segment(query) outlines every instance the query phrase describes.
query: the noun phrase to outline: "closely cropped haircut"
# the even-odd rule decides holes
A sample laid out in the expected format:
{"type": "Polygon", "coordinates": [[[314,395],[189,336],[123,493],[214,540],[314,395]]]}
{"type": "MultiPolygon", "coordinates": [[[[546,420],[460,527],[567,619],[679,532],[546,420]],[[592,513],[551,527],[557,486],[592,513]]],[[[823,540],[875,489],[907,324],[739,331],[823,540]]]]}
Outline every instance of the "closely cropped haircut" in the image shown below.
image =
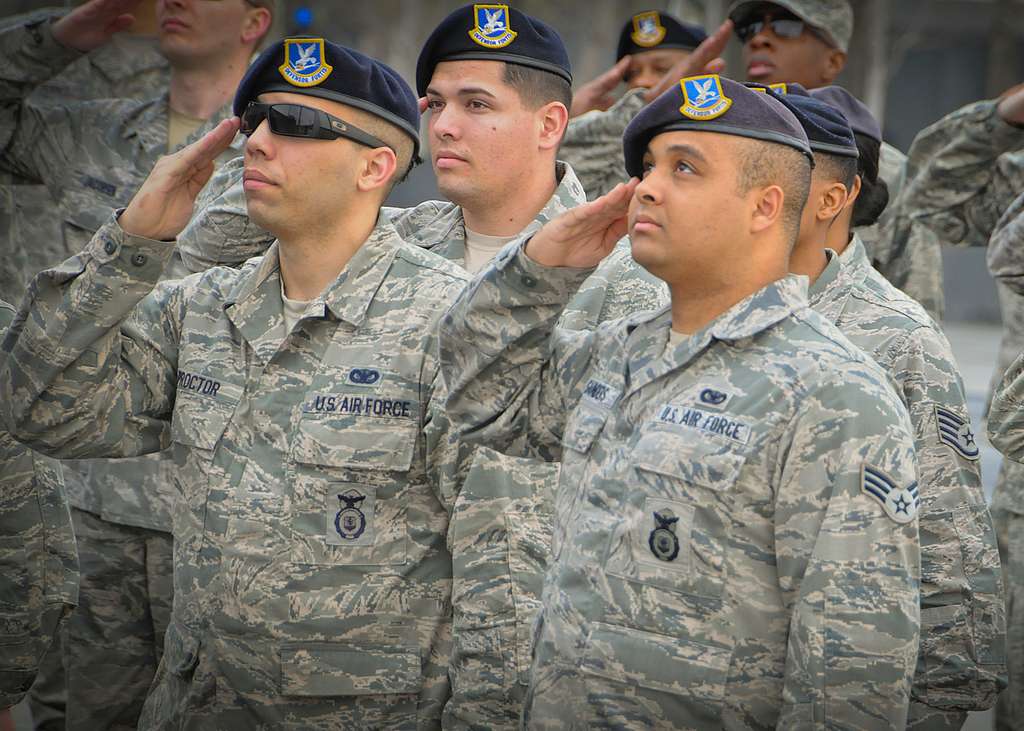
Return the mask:
{"type": "Polygon", "coordinates": [[[858,159],[847,156],[836,155],[814,151],[815,167],[813,175],[819,178],[833,182],[838,182],[844,185],[848,192],[851,190],[858,172],[858,159]]]}
{"type": "Polygon", "coordinates": [[[551,102],[561,102],[567,110],[571,107],[572,99],[572,91],[570,83],[556,74],[539,69],[518,64],[504,63],[504,69],[503,80],[517,91],[524,105],[532,109],[537,109],[551,102]]]}
{"type": "Polygon", "coordinates": [[[872,226],[884,211],[889,201],[889,192],[886,182],[879,177],[881,143],[873,138],[855,132],[855,137],[859,153],[858,164],[858,174],[861,179],[861,191],[855,203],[851,223],[852,227],[872,226]]]}
{"type": "Polygon", "coordinates": [[[811,168],[809,159],[797,150],[784,145],[754,140],[741,139],[740,160],[737,183],[740,195],[745,195],[754,188],[778,185],[783,189],[784,199],[781,220],[784,231],[788,234],[790,248],[794,245],[798,234],[802,212],[809,194],[811,179],[811,168]]]}
{"type": "Polygon", "coordinates": [[[397,160],[395,173],[389,182],[388,193],[400,182],[404,180],[413,166],[414,143],[409,134],[397,126],[371,113],[352,107],[348,107],[348,114],[353,124],[384,142],[395,151],[397,160]]]}

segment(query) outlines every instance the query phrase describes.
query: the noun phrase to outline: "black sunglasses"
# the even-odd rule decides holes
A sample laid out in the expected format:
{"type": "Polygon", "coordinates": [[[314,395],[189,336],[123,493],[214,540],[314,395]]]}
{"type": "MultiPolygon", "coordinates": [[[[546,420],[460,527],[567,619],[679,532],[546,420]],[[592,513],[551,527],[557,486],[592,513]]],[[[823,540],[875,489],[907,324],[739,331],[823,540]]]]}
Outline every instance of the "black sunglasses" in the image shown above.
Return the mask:
{"type": "Polygon", "coordinates": [[[748,22],[735,26],[735,32],[741,42],[746,43],[764,29],[766,25],[771,27],[774,34],[781,38],[792,39],[798,38],[807,26],[803,21],[795,18],[780,18],[776,19],[768,18],[748,22]]]}
{"type": "Polygon", "coordinates": [[[247,136],[253,134],[265,118],[268,122],[271,130],[276,135],[313,139],[333,140],[343,137],[371,148],[390,147],[387,143],[341,119],[315,108],[289,103],[267,104],[251,101],[241,116],[240,131],[247,136]]]}

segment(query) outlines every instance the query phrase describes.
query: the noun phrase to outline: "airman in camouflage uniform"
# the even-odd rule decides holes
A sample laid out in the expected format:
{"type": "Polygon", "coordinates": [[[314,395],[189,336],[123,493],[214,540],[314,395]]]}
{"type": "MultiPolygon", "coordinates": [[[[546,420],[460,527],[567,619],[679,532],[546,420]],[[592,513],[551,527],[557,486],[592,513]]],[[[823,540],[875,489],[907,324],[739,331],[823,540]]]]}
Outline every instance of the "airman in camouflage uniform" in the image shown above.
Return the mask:
{"type": "MultiPolygon", "coordinates": [[[[172,602],[171,467],[168,456],[153,455],[138,459],[66,462],[67,489],[80,550],[82,574],[79,606],[68,622],[64,649],[69,728],[134,727],[161,655],[172,602]]],[[[102,52],[103,45],[86,56],[71,47],[87,36],[79,26],[75,32],[61,31],[59,24],[76,20],[88,6],[57,21],[48,17],[9,28],[0,36],[0,55],[4,58],[0,118],[5,120],[0,165],[47,186],[56,210],[40,210],[41,224],[20,219],[26,225],[10,243],[21,251],[42,252],[36,263],[51,266],[81,249],[114,208],[126,203],[157,158],[168,151],[170,103],[168,86],[142,100],[122,96],[84,101],[45,87],[102,52]],[[33,233],[41,237],[39,245],[31,243],[33,233]]],[[[239,0],[209,13],[198,7],[162,7],[161,13],[187,16],[193,28],[212,23],[216,37],[227,37],[232,12],[237,11],[239,25],[245,16],[267,13],[239,0]]],[[[235,85],[257,40],[233,40],[219,50],[222,62],[230,58],[239,68],[228,87],[235,85]]],[[[226,105],[194,133],[200,135],[230,113],[226,105]]],[[[162,38],[172,56],[178,52],[173,39],[162,38]]]]}
{"type": "MultiPolygon", "coordinates": [[[[550,89],[551,79],[530,80],[531,64],[566,55],[560,37],[538,20],[513,10],[509,25],[517,32],[516,41],[500,49],[500,61],[445,59],[452,54],[480,48],[458,47],[474,24],[471,5],[451,13],[425,43],[417,74],[429,111],[429,135],[441,189],[453,202],[429,201],[409,209],[384,209],[401,238],[464,267],[472,264],[468,243],[470,223],[489,220],[530,232],[586,199],[571,167],[555,161],[553,145],[543,150],[545,140],[531,139],[534,118],[564,105],[550,89]],[[488,115],[464,113],[461,88],[485,89],[498,102],[488,115]],[[513,159],[497,161],[488,153],[490,120],[497,118],[506,132],[503,147],[515,151],[513,159]],[[465,161],[456,171],[437,166],[437,155],[458,149],[465,161]],[[528,79],[514,87],[505,74],[505,63],[516,63],[528,79]],[[549,198],[531,210],[538,191],[549,198]],[[515,184],[520,195],[510,200],[506,191],[515,184]],[[486,199],[491,187],[500,199],[486,199]]],[[[452,696],[445,708],[445,728],[515,728],[522,709],[531,655],[531,626],[536,615],[551,529],[551,496],[558,466],[532,457],[513,457],[482,447],[462,462],[447,543],[452,553],[454,589],[453,647],[450,671],[452,696]]],[[[624,244],[589,277],[562,317],[563,327],[592,330],[599,322],[659,306],[668,297],[663,285],[634,263],[624,244]]],[[[213,250],[218,242],[250,240],[250,247],[268,236],[248,220],[240,181],[240,158],[220,168],[206,190],[229,189],[201,208],[177,245],[183,256],[199,245],[213,250]]]]}
{"type": "MultiPolygon", "coordinates": [[[[182,499],[175,502],[175,602],[161,667],[139,724],[142,728],[220,727],[436,729],[448,691],[451,561],[444,542],[452,500],[434,471],[453,439],[434,414],[440,395],[434,326],[450,299],[464,286],[465,274],[442,258],[405,244],[378,211],[385,190],[414,157],[418,126],[416,98],[394,71],[355,52],[323,41],[314,64],[296,68],[294,52],[319,39],[291,39],[265,50],[239,86],[235,108],[249,124],[247,150],[263,184],[245,183],[249,207],[292,234],[238,270],[220,267],[154,288],[173,250],[166,240],[186,225],[194,196],[236,128],[225,121],[201,141],[162,161],[120,218],[105,225],[82,254],[36,279],[26,305],[45,326],[13,333],[0,382],[10,385],[2,400],[18,412],[3,415],[31,442],[63,456],[152,453],[170,441],[182,499]],[[310,261],[317,277],[325,277],[324,257],[337,255],[357,221],[370,224],[320,294],[311,297],[289,323],[296,282],[292,246],[309,225],[306,215],[297,230],[282,222],[298,199],[322,201],[319,221],[331,220],[331,247],[310,261]],[[379,147],[340,140],[294,139],[271,132],[278,120],[249,101],[300,105],[345,117],[345,138],[358,126],[388,140],[379,147]],[[32,382],[74,400],[75,410],[46,407],[32,382]],[[357,178],[356,170],[371,171],[349,188],[334,182],[357,178]],[[312,158],[333,181],[324,187],[312,158]],[[298,85],[302,74],[317,74],[312,85],[298,85]],[[287,182],[275,169],[291,160],[287,182]]],[[[314,135],[335,130],[318,124],[314,135]]]]}
{"type": "MultiPolygon", "coordinates": [[[[78,562],[73,531],[59,463],[35,453],[15,441],[11,435],[0,428],[0,647],[0,717],[3,710],[20,702],[32,684],[47,652],[72,607],[77,603],[78,562]]],[[[0,333],[4,333],[15,316],[15,309],[0,300],[0,333]]]]}
{"type": "Polygon", "coordinates": [[[931,730],[962,728],[968,712],[990,708],[1006,683],[1004,652],[1006,631],[997,543],[981,487],[980,454],[972,432],[962,381],[946,338],[919,305],[885,280],[871,265],[862,242],[849,228],[854,217],[868,221],[875,209],[859,207],[861,193],[872,193],[865,171],[877,164],[877,150],[855,137],[851,124],[839,109],[792,88],[780,98],[804,125],[816,163],[790,270],[811,277],[810,304],[883,368],[895,385],[914,427],[921,507],[919,515],[922,570],[921,597],[921,641],[907,727],[931,730]]]}
{"type": "MultiPolygon", "coordinates": [[[[555,501],[553,564],[546,577],[525,722],[527,728],[700,728],[901,727],[906,716],[918,629],[916,495],[911,428],[904,409],[877,367],[807,305],[805,284],[793,276],[771,281],[676,335],[670,328],[699,294],[674,277],[672,308],[603,324],[594,332],[569,332],[556,327],[559,314],[593,262],[620,231],[632,184],[555,219],[524,246],[509,247],[458,299],[441,326],[441,353],[450,414],[464,438],[501,445],[531,440],[563,465],[555,501]]],[[[683,81],[720,84],[717,100],[732,99],[721,124],[680,117],[683,90],[670,91],[635,118],[625,140],[628,170],[639,172],[641,147],[652,137],[631,208],[633,254],[670,273],[683,266],[663,230],[669,206],[700,192],[693,170],[710,177],[728,139],[768,134],[777,142],[729,142],[729,150],[795,163],[793,148],[809,154],[806,135],[779,102],[713,76],[683,81]]],[[[763,244],[778,248],[775,266],[783,271],[796,224],[775,219],[763,244]]],[[[795,177],[784,192],[801,201],[795,177]]],[[[720,221],[727,207],[703,212],[720,221]]]]}
{"type": "MultiPolygon", "coordinates": [[[[995,278],[1003,323],[1002,341],[992,383],[997,384],[1024,346],[1024,294],[1019,215],[1024,202],[1018,197],[1024,180],[1024,132],[1012,122],[1014,105],[1023,98],[1018,90],[1011,90],[1001,99],[976,102],[955,111],[919,133],[911,147],[909,165],[915,172],[899,204],[905,227],[915,236],[954,246],[988,246],[988,268],[995,278]]],[[[1024,536],[1024,467],[1012,458],[1003,460],[991,504],[1003,564],[1007,614],[1007,661],[1011,687],[1001,695],[996,710],[996,726],[1001,729],[1014,729],[1024,708],[1024,635],[1019,615],[1024,604],[1024,543],[1019,536],[1024,536]]]]}

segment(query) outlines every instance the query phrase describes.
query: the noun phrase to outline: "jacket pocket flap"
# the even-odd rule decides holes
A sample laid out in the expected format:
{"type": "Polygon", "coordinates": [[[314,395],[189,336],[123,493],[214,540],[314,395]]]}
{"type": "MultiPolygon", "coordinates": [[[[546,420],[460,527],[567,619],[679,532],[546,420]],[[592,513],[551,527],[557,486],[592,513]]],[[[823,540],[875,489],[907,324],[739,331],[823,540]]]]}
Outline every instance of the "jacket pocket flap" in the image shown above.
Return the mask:
{"type": "Polygon", "coordinates": [[[421,662],[419,652],[416,648],[384,647],[363,648],[329,643],[285,643],[281,649],[281,688],[283,694],[293,696],[338,696],[408,694],[418,693],[421,686],[421,662]]]}

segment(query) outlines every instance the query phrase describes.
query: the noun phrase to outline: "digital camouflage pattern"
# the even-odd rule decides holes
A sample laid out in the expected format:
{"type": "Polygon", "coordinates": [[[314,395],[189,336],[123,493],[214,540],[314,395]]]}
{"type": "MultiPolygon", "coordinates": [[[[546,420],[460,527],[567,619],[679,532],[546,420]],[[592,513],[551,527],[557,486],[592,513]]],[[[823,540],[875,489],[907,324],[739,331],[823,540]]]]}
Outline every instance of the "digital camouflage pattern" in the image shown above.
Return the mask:
{"type": "MultiPolygon", "coordinates": [[[[0,647],[0,709],[17,704],[29,690],[46,653],[78,597],[78,557],[59,463],[29,450],[0,428],[0,647]]],[[[15,317],[15,309],[0,300],[0,333],[4,333],[15,317]]]]}
{"type": "MultiPolygon", "coordinates": [[[[906,158],[899,150],[883,142],[880,153],[880,175],[890,190],[890,205],[874,225],[856,228],[868,250],[873,266],[895,285],[920,303],[937,319],[941,316],[943,304],[941,250],[932,239],[900,235],[893,208],[904,182],[906,158]]],[[[645,104],[643,99],[644,89],[636,89],[628,92],[606,111],[595,110],[570,120],[559,154],[577,173],[589,201],[605,195],[616,185],[629,179],[625,169],[622,140],[626,126],[645,104]]]]}
{"type": "MultiPolygon", "coordinates": [[[[532,649],[532,628],[539,608],[542,580],[547,564],[558,465],[532,456],[512,456],[481,446],[474,451],[460,483],[449,528],[448,543],[453,562],[453,646],[451,666],[452,696],[444,712],[444,728],[512,729],[517,727],[528,683],[532,649]]],[[[667,302],[667,288],[633,261],[625,239],[582,285],[562,315],[560,326],[575,330],[591,330],[601,322],[641,311],[656,309],[667,302]]],[[[461,208],[451,203],[428,202],[406,210],[386,209],[402,238],[463,266],[465,253],[465,226],[461,208]]],[[[583,189],[570,166],[558,162],[555,173],[559,181],[555,193],[522,235],[530,234],[561,213],[586,201],[583,189]]]]}
{"type": "Polygon", "coordinates": [[[828,266],[810,288],[810,304],[887,372],[909,413],[914,432],[921,505],[919,520],[921,547],[921,638],[908,727],[926,729],[961,728],[967,712],[990,708],[1005,684],[1005,618],[997,543],[981,484],[979,449],[972,430],[962,380],[947,339],[920,306],[872,269],[861,241],[856,236],[840,257],[832,254],[828,266]]]}
{"type": "MultiPolygon", "coordinates": [[[[988,266],[996,281],[1003,321],[1002,341],[992,383],[997,384],[1016,357],[1024,350],[1024,288],[1020,213],[1024,203],[1019,196],[1024,177],[1024,131],[1003,121],[997,113],[997,99],[967,104],[919,133],[910,150],[910,164],[919,169],[905,195],[906,214],[912,218],[915,230],[951,245],[988,247],[988,266]]],[[[1024,544],[1020,543],[1024,528],[1024,468],[992,438],[993,444],[1011,458],[1003,461],[992,497],[992,514],[997,533],[1006,589],[1008,690],[1001,694],[996,707],[996,728],[1015,729],[1024,707],[1024,544]]],[[[1013,406],[989,391],[994,405],[989,414],[989,432],[1002,427],[1013,406]]]]}
{"type": "Polygon", "coordinates": [[[448,412],[465,439],[501,448],[528,440],[562,464],[555,504],[552,562],[545,583],[524,723],[529,728],[799,727],[822,724],[859,728],[901,727],[905,721],[918,637],[918,546],[913,494],[915,479],[911,425],[883,373],[828,323],[808,309],[804,281],[789,277],[760,290],[667,352],[669,309],[606,323],[593,332],[555,330],[560,311],[588,272],[539,267],[515,247],[503,250],[494,266],[476,278],[445,317],[441,330],[442,371],[449,388],[448,412]],[[891,501],[903,497],[895,520],[865,486],[882,474],[891,501]]]}
{"type": "Polygon", "coordinates": [[[140,721],[141,728],[176,728],[196,723],[218,728],[284,727],[437,728],[448,689],[452,563],[444,542],[452,499],[434,466],[453,462],[440,454],[457,443],[433,409],[441,403],[434,326],[467,277],[451,263],[403,243],[387,222],[380,224],[331,286],[309,305],[291,334],[284,331],[277,249],[239,269],[217,268],[176,281],[156,284],[172,249],[167,244],[127,236],[113,220],[103,227],[83,253],[35,279],[26,303],[29,326],[11,331],[0,376],[4,415],[20,437],[60,457],[134,455],[171,447],[182,498],[174,502],[174,604],[161,667],[140,721]],[[55,405],[74,399],[74,411],[55,405]]]}

